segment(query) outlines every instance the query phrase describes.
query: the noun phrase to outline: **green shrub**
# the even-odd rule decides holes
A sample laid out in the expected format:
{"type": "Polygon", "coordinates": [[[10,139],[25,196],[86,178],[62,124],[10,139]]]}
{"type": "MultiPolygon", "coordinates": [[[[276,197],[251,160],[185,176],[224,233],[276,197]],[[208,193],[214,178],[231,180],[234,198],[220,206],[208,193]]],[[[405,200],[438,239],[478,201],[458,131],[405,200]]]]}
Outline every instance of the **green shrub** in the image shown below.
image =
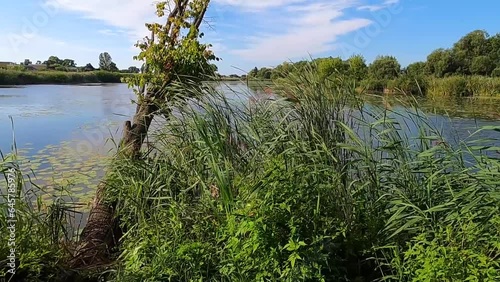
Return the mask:
{"type": "Polygon", "coordinates": [[[465,221],[455,225],[447,225],[440,227],[435,231],[431,231],[421,234],[412,239],[404,253],[404,258],[399,270],[399,276],[405,281],[500,281],[500,217],[496,216],[485,225],[480,225],[470,220],[465,221]]]}

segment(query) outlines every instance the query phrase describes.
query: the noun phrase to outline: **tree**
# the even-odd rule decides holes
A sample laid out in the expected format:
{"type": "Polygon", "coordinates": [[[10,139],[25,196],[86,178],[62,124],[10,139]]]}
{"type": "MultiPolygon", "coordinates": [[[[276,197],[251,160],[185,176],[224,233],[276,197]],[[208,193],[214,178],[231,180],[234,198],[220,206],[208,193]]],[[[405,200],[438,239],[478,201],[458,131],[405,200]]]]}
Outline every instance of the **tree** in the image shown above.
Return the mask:
{"type": "Polygon", "coordinates": [[[293,71],[293,67],[291,63],[287,62],[285,62],[275,67],[272,71],[271,78],[273,79],[282,78],[287,76],[293,71]]]}
{"type": "Polygon", "coordinates": [[[63,61],[56,56],[50,56],[47,61],[46,60],[43,64],[47,65],[47,68],[50,69],[54,69],[61,66],[63,62],[63,61]]]}
{"type": "Polygon", "coordinates": [[[135,66],[132,66],[128,68],[128,72],[131,73],[140,73],[140,69],[139,68],[135,66]]]}
{"type": "Polygon", "coordinates": [[[474,58],[482,56],[487,56],[491,53],[491,48],[488,40],[489,36],[487,32],[482,30],[476,30],[469,33],[463,37],[456,43],[454,45],[452,50],[457,66],[456,72],[467,75],[472,73],[471,69],[474,58]]]}
{"type": "Polygon", "coordinates": [[[42,64],[43,63],[39,60],[37,60],[36,63],[38,65],[42,64]]]}
{"type": "Polygon", "coordinates": [[[109,69],[109,71],[114,72],[120,71],[119,70],[117,66],[114,62],[111,62],[109,69]]]}
{"type": "Polygon", "coordinates": [[[87,72],[90,71],[94,71],[95,69],[92,64],[88,63],[83,69],[83,71],[87,72]]]}
{"type": "Polygon", "coordinates": [[[330,58],[319,59],[317,65],[319,75],[321,79],[325,79],[329,77],[334,74],[338,74],[342,75],[346,73],[347,67],[347,66],[342,59],[338,57],[334,58],[330,57],[330,58]]]}
{"type": "Polygon", "coordinates": [[[491,49],[490,56],[491,59],[496,66],[496,67],[500,68],[500,33],[499,33],[494,36],[493,36],[488,39],[488,43],[491,49]]]}
{"type": "Polygon", "coordinates": [[[369,68],[369,74],[371,78],[378,79],[394,79],[398,77],[401,71],[401,67],[398,61],[395,57],[391,56],[378,56],[374,61],[369,68]]]}
{"type": "Polygon", "coordinates": [[[438,77],[443,77],[448,74],[452,74],[456,72],[458,68],[454,56],[453,52],[451,50],[443,49],[438,49],[433,52],[427,57],[426,70],[431,74],[433,74],[438,77]]]}
{"type": "Polygon", "coordinates": [[[406,70],[406,74],[414,77],[417,76],[425,75],[426,73],[426,63],[424,62],[416,62],[407,66],[406,70]]]}
{"type": "Polygon", "coordinates": [[[23,63],[22,64],[26,66],[33,64],[32,63],[32,61],[28,59],[25,59],[23,63]]]}
{"type": "Polygon", "coordinates": [[[64,59],[62,62],[62,66],[67,67],[76,67],[75,61],[70,59],[64,59]]]}
{"type": "Polygon", "coordinates": [[[489,76],[492,73],[496,66],[495,65],[491,57],[490,56],[486,56],[482,55],[484,56],[480,56],[473,58],[470,68],[471,75],[472,74],[489,76]]]}
{"type": "Polygon", "coordinates": [[[350,76],[351,77],[358,81],[360,81],[367,77],[366,76],[368,72],[368,68],[366,64],[366,62],[363,56],[359,55],[355,55],[355,56],[350,57],[347,61],[349,68],[348,72],[350,76]]]}
{"type": "Polygon", "coordinates": [[[259,72],[258,68],[256,67],[250,71],[248,75],[251,77],[257,77],[257,76],[259,72]]]}
{"type": "MultiPolygon", "coordinates": [[[[113,64],[112,58],[109,53],[105,52],[99,55],[99,67],[102,71],[103,70],[111,71],[113,67],[113,64]]],[[[115,69],[116,67],[116,65],[114,65],[115,69]]]]}

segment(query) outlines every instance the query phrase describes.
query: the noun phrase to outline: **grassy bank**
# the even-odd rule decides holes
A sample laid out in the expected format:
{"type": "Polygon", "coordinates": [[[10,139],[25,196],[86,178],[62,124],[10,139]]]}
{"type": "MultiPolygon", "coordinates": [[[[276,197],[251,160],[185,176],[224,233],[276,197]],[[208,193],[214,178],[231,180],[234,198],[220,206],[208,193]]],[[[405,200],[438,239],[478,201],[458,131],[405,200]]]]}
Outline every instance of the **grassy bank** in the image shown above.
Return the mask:
{"type": "MultiPolygon", "coordinates": [[[[195,103],[181,106],[160,131],[153,136],[154,148],[137,161],[119,161],[113,165],[113,173],[108,180],[107,198],[117,203],[116,210],[124,230],[116,263],[106,271],[108,278],[119,281],[374,281],[381,278],[390,281],[500,281],[500,163],[495,148],[479,142],[452,147],[423,115],[409,111],[403,120],[382,107],[361,113],[361,103],[352,84],[345,84],[322,79],[310,70],[283,80],[275,87],[278,94],[295,97],[294,104],[282,100],[235,104],[219,94],[208,84],[195,103]],[[412,126],[420,128],[418,136],[405,136],[399,128],[412,126]]],[[[71,246],[60,227],[65,215],[48,210],[20,214],[19,229],[27,233],[19,238],[20,271],[34,280],[48,281],[65,271],[64,263],[71,254],[71,246]],[[29,231],[39,225],[47,227],[35,233],[29,231]],[[43,239],[49,233],[52,239],[43,239]]],[[[9,251],[5,244],[0,246],[0,256],[6,257],[9,251]]],[[[2,228],[6,227],[6,218],[1,219],[2,228]]],[[[496,127],[482,130],[500,130],[496,127]]]]}
{"type": "Polygon", "coordinates": [[[500,77],[468,76],[453,76],[442,78],[438,78],[430,76],[415,76],[403,75],[398,78],[393,80],[378,80],[368,79],[361,82],[362,88],[372,92],[399,93],[403,93],[415,95],[424,95],[430,98],[448,98],[471,97],[500,97],[500,77]]]}
{"type": "Polygon", "coordinates": [[[70,72],[48,71],[24,71],[0,69],[0,85],[17,85],[40,84],[70,84],[93,83],[120,83],[122,78],[134,75],[114,72],[101,71],[83,72],[70,72]]]}

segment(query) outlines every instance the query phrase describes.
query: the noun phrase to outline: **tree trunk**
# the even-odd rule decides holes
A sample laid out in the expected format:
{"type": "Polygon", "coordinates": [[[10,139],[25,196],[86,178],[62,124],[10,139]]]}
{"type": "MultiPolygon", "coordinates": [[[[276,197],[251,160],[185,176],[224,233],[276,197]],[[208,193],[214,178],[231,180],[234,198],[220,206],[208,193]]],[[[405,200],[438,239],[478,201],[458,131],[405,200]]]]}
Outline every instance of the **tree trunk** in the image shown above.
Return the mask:
{"type": "MultiPolygon", "coordinates": [[[[91,266],[93,267],[105,265],[112,261],[110,257],[122,234],[118,221],[114,216],[116,203],[106,203],[104,200],[104,195],[107,185],[104,179],[99,185],[92,206],[87,223],[81,234],[80,241],[77,247],[73,258],[70,262],[71,267],[75,268],[79,268],[91,266]]],[[[133,124],[129,121],[125,122],[121,146],[119,154],[123,154],[124,157],[134,159],[140,157],[141,148],[158,107],[151,103],[141,103],[138,107],[135,115],[133,119],[133,124]]]]}

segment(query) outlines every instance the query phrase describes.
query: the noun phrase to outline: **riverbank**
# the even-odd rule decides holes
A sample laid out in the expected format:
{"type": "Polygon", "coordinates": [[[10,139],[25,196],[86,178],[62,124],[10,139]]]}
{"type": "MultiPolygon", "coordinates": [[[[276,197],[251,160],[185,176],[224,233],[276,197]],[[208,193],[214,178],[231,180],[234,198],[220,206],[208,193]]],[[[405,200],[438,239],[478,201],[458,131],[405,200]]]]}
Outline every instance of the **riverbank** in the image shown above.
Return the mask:
{"type": "Polygon", "coordinates": [[[134,74],[103,71],[79,72],[46,71],[28,71],[10,70],[0,69],[0,85],[6,86],[7,85],[21,85],[44,84],[76,84],[99,83],[121,83],[123,78],[134,76],[134,74]]]}

